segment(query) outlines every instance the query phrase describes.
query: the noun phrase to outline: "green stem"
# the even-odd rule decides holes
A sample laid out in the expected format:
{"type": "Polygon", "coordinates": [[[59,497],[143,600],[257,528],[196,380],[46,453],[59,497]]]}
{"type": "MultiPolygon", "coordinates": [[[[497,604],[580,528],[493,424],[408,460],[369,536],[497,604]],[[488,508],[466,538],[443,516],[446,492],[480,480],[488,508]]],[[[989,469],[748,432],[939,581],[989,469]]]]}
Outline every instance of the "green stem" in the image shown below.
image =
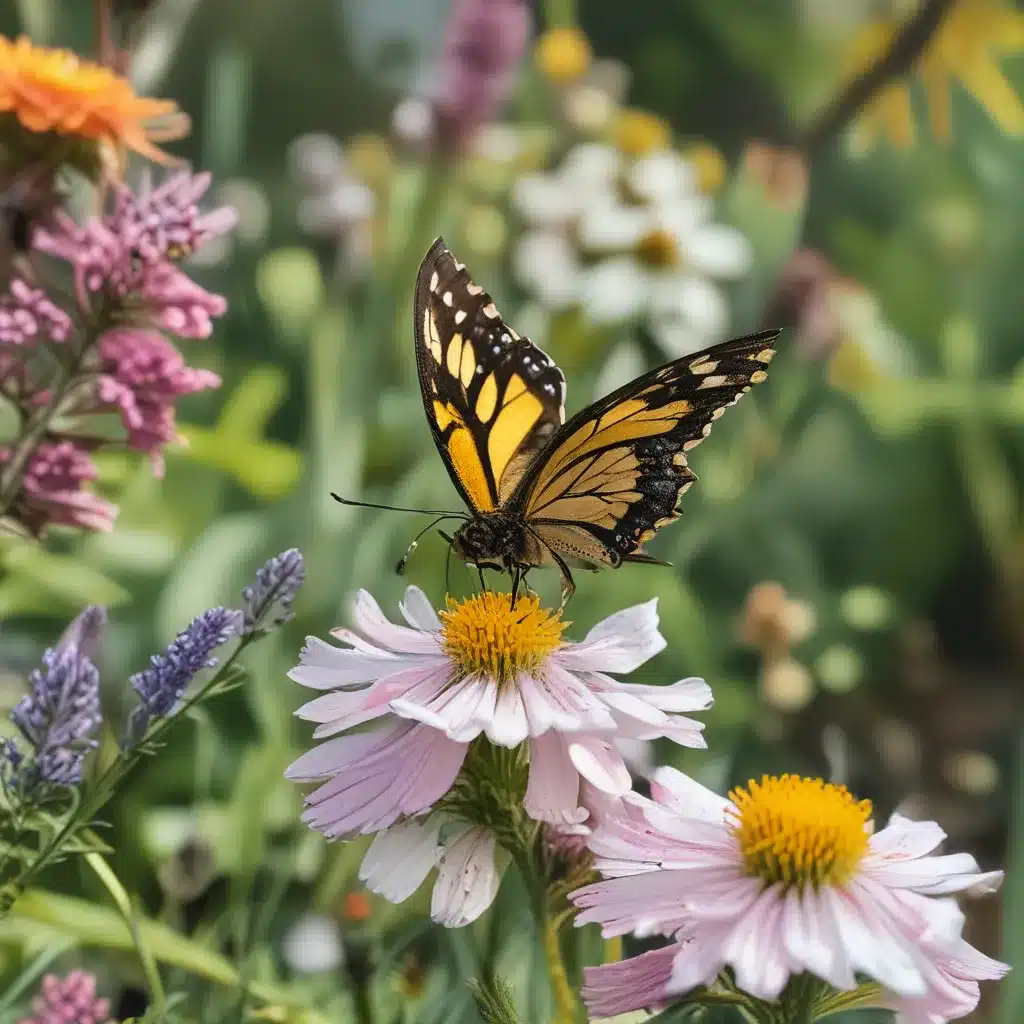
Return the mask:
{"type": "Polygon", "coordinates": [[[568,977],[561,948],[560,930],[556,919],[550,919],[550,915],[544,915],[549,918],[544,922],[544,950],[555,1007],[555,1014],[553,1024],[576,1024],[579,1018],[579,1004],[568,977]]]}
{"type": "Polygon", "coordinates": [[[577,13],[575,0],[545,0],[544,8],[545,24],[547,29],[558,27],[574,27],[577,23],[577,13]]]}
{"type": "Polygon", "coordinates": [[[121,915],[128,927],[145,976],[151,1011],[156,1021],[162,1021],[166,1008],[166,996],[156,961],[141,933],[131,900],[117,876],[104,859],[97,853],[93,852],[85,854],[85,859],[112,897],[121,915]]]}

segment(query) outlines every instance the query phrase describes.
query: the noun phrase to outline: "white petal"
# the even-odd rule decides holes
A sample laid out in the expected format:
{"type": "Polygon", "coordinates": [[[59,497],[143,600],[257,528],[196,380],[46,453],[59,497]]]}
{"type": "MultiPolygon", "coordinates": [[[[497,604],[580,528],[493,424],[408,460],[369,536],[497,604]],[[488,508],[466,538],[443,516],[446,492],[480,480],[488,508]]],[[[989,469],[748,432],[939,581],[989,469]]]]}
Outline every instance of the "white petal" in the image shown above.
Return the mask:
{"type": "Polygon", "coordinates": [[[524,286],[533,292],[543,305],[552,309],[562,309],[577,303],[580,287],[580,271],[575,250],[563,234],[541,230],[526,231],[518,241],[513,251],[512,262],[513,273],[524,286]]]}
{"type": "Polygon", "coordinates": [[[784,907],[780,892],[772,887],[763,891],[757,901],[735,925],[723,946],[722,954],[734,967],[738,987],[770,1003],[776,1000],[785,986],[789,973],[784,956],[784,946],[781,932],[784,907]]]}
{"type": "Polygon", "coordinates": [[[713,203],[709,198],[699,195],[684,195],[659,204],[656,210],[657,225],[673,235],[681,249],[685,251],[686,241],[710,219],[714,209],[713,203]]]}
{"type": "Polygon", "coordinates": [[[707,710],[713,706],[714,700],[711,688],[704,680],[698,677],[690,677],[668,685],[629,684],[629,691],[660,710],[671,713],[689,712],[707,710]]]}
{"type": "Polygon", "coordinates": [[[528,224],[541,226],[562,224],[567,217],[567,190],[561,181],[550,175],[538,173],[527,173],[517,179],[512,192],[512,203],[519,214],[528,224]]]}
{"type": "Polygon", "coordinates": [[[651,274],[649,300],[655,316],[659,321],[668,322],[675,320],[686,326],[697,335],[704,338],[714,338],[722,333],[728,323],[728,310],[724,299],[718,287],[707,279],[690,273],[674,270],[651,274]]]}
{"type": "Polygon", "coordinates": [[[631,790],[632,780],[619,751],[605,740],[591,736],[571,737],[568,749],[570,758],[578,773],[599,789],[613,795],[623,795],[631,790]]]}
{"type": "Polygon", "coordinates": [[[635,161],[629,173],[629,184],[632,191],[638,196],[653,200],[665,200],[692,192],[697,185],[697,176],[694,166],[674,150],[666,149],[650,154],[635,161]]]}
{"type": "MultiPolygon", "coordinates": [[[[305,913],[285,933],[281,946],[282,958],[293,971],[312,974],[336,970],[344,961],[344,949],[338,924],[334,919],[322,914],[305,913]]],[[[80,1017],[76,1019],[95,1019],[90,1015],[80,1017]]]]}
{"type": "Polygon", "coordinates": [[[485,730],[487,737],[498,746],[514,747],[525,740],[529,734],[529,725],[522,696],[516,685],[507,686],[500,689],[492,718],[485,730]]]}
{"type": "Polygon", "coordinates": [[[729,279],[737,278],[748,272],[754,259],[749,241],[739,231],[726,225],[708,224],[698,228],[684,240],[685,255],[689,265],[701,273],[729,279]]]}
{"type": "Polygon", "coordinates": [[[424,820],[414,819],[392,826],[378,833],[365,854],[359,872],[359,877],[369,889],[393,903],[399,903],[410,897],[423,881],[436,863],[439,831],[444,819],[441,814],[433,814],[424,820]]]}
{"type": "Polygon", "coordinates": [[[437,880],[433,890],[431,905],[431,916],[434,921],[446,927],[461,927],[472,922],[490,906],[496,896],[501,878],[495,862],[495,838],[487,828],[475,826],[465,830],[453,841],[446,844],[440,861],[437,880]]]}
{"type": "Polygon", "coordinates": [[[576,146],[568,153],[562,165],[561,172],[562,179],[569,187],[571,192],[589,194],[612,191],[622,166],[622,156],[616,148],[600,143],[585,143],[576,146]]]}
{"type": "Polygon", "coordinates": [[[630,673],[666,648],[666,642],[658,628],[657,597],[649,601],[617,612],[596,624],[581,643],[567,646],[551,657],[560,665],[571,670],[617,673],[630,673]]]}
{"type": "Polygon", "coordinates": [[[400,610],[407,623],[412,627],[421,631],[436,632],[441,630],[441,623],[435,610],[424,592],[418,586],[408,586],[404,599],[400,604],[400,610]]]}
{"type": "Polygon", "coordinates": [[[624,256],[602,261],[588,270],[583,270],[580,287],[580,301],[591,321],[596,324],[621,323],[638,315],[646,307],[646,298],[649,287],[649,276],[643,267],[632,257],[624,256]]]}
{"type": "Polygon", "coordinates": [[[708,346],[713,339],[698,331],[691,325],[677,319],[674,315],[664,316],[654,314],[650,323],[651,332],[660,349],[671,359],[693,354],[708,346]]]}
{"type": "Polygon", "coordinates": [[[628,206],[614,201],[609,201],[588,209],[577,226],[577,235],[582,249],[595,254],[631,251],[653,226],[650,214],[645,208],[628,206]]]}

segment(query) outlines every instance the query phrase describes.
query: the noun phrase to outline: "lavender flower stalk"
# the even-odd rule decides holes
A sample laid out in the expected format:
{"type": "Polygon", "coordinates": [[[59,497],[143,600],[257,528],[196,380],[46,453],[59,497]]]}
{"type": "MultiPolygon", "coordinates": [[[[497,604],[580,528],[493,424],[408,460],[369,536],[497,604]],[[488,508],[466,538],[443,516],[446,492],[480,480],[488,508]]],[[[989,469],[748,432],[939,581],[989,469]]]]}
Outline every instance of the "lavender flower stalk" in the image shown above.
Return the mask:
{"type": "Polygon", "coordinates": [[[57,646],[44,651],[41,668],[34,670],[30,677],[31,691],[21,698],[10,716],[32,751],[27,757],[14,741],[8,741],[4,754],[3,777],[5,786],[19,790],[23,797],[36,796],[47,787],[74,787],[81,784],[85,755],[98,744],[92,736],[102,721],[99,697],[99,674],[89,657],[97,645],[106,617],[105,609],[90,605],[68,628],[57,646]]]}
{"type": "Polygon", "coordinates": [[[202,614],[192,621],[161,654],[152,656],[150,668],[132,676],[129,681],[140,698],[140,702],[129,718],[123,743],[126,749],[133,747],[145,733],[151,720],[155,717],[166,716],[181,697],[192,680],[202,669],[216,666],[217,661],[212,656],[214,651],[242,631],[244,619],[242,612],[217,606],[202,614]]]}
{"type": "Polygon", "coordinates": [[[244,622],[242,633],[247,634],[276,627],[292,618],[291,604],[305,578],[305,568],[302,553],[295,547],[269,559],[257,572],[255,582],[242,590],[244,622]]]}

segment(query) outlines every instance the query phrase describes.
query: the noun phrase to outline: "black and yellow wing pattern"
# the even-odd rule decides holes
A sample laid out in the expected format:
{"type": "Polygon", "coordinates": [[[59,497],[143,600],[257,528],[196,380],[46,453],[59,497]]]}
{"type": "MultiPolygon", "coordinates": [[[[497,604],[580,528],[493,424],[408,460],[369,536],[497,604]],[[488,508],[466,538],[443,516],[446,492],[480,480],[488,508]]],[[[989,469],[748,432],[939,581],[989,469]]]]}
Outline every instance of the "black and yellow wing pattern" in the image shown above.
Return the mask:
{"type": "Polygon", "coordinates": [[[457,489],[470,509],[477,514],[497,511],[503,507],[534,458],[563,425],[566,379],[546,354],[504,322],[489,295],[475,283],[439,237],[424,258],[417,279],[414,310],[417,367],[425,409],[437,447],[457,489]]]}
{"type": "Polygon", "coordinates": [[[545,548],[564,559],[577,560],[595,566],[618,566],[623,560],[650,561],[641,548],[659,529],[679,517],[678,500],[696,478],[688,463],[688,452],[708,435],[714,422],[754,384],[764,381],[778,331],[767,331],[731,341],[652,370],[581,411],[565,424],[531,464],[508,501],[507,511],[522,517],[542,556],[545,548]]]}

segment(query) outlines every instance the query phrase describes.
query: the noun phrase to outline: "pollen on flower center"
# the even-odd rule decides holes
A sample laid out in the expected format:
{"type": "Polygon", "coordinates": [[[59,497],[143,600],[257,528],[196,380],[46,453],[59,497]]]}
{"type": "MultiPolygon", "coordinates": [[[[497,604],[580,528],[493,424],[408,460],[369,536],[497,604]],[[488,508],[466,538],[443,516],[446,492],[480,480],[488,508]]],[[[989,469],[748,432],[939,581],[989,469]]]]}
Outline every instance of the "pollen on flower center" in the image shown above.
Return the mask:
{"type": "Polygon", "coordinates": [[[777,777],[765,776],[758,782],[753,780],[731,792],[729,796],[736,808],[731,825],[749,874],[759,877],[766,885],[781,882],[788,886],[842,884],[854,874],[867,848],[869,834],[865,827],[872,813],[871,801],[856,801],[846,788],[816,779],[787,775],[777,777]]]}
{"type": "Polygon", "coordinates": [[[510,594],[486,591],[460,603],[448,598],[448,609],[439,613],[442,620],[442,639],[446,651],[466,674],[485,673],[502,683],[513,680],[519,672],[534,670],[561,642],[562,633],[568,624],[562,621],[560,614],[541,609],[535,596],[519,595],[513,609],[510,594]]]}
{"type": "Polygon", "coordinates": [[[661,229],[654,229],[642,237],[636,244],[635,253],[638,259],[643,263],[654,268],[663,268],[677,265],[680,261],[680,254],[678,245],[674,236],[668,231],[661,229]]]}

